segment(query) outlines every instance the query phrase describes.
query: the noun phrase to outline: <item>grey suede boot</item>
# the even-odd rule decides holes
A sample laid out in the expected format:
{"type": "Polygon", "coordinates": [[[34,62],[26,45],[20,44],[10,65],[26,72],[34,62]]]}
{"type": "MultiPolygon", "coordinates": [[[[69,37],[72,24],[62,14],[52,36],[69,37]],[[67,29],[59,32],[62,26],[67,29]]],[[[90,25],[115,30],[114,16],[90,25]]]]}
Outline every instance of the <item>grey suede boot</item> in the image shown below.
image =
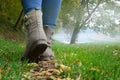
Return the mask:
{"type": "Polygon", "coordinates": [[[28,34],[28,38],[26,48],[24,53],[21,59],[22,61],[26,59],[30,60],[27,62],[38,62],[38,58],[40,54],[41,54],[46,50],[47,46],[47,40],[46,35],[43,29],[42,18],[42,12],[39,10],[33,10],[29,12],[25,15],[25,26],[28,34]]]}
{"type": "Polygon", "coordinates": [[[43,54],[40,54],[40,58],[39,56],[40,59],[38,60],[42,61],[45,60],[43,61],[50,60],[54,59],[54,54],[51,48],[52,36],[54,32],[54,29],[51,28],[47,26],[44,26],[44,30],[46,34],[47,38],[48,47],[47,48],[43,54]]]}

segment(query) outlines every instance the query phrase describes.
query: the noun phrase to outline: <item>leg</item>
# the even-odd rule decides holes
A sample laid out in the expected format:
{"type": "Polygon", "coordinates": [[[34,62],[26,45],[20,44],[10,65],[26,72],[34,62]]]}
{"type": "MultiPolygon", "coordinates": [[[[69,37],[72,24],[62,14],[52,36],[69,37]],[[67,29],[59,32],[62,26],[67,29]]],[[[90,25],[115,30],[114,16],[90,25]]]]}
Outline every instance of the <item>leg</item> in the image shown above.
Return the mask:
{"type": "Polygon", "coordinates": [[[56,24],[56,20],[57,20],[60,9],[62,0],[43,0],[42,5],[43,19],[43,25],[47,25],[52,28],[55,28],[56,24]]]}
{"type": "Polygon", "coordinates": [[[37,9],[41,10],[42,2],[42,0],[21,0],[21,1],[24,11],[25,14],[30,11],[36,9],[37,9]]]}
{"type": "Polygon", "coordinates": [[[28,39],[25,51],[21,59],[22,60],[28,59],[30,63],[31,62],[38,62],[38,58],[40,54],[41,52],[41,54],[46,50],[47,46],[47,40],[46,35],[43,29],[42,18],[42,13],[40,9],[41,9],[41,2],[43,1],[39,0],[22,0],[22,4],[24,9],[25,17],[25,25],[28,35],[27,37],[28,39]]]}
{"type": "Polygon", "coordinates": [[[54,29],[56,26],[56,20],[57,20],[61,5],[62,0],[43,0],[42,4],[43,18],[44,31],[45,31],[47,38],[48,47],[45,52],[41,55],[40,56],[40,60],[48,60],[53,58],[54,56],[54,55],[51,49],[51,43],[52,39],[51,38],[53,34],[54,30],[54,29]]]}

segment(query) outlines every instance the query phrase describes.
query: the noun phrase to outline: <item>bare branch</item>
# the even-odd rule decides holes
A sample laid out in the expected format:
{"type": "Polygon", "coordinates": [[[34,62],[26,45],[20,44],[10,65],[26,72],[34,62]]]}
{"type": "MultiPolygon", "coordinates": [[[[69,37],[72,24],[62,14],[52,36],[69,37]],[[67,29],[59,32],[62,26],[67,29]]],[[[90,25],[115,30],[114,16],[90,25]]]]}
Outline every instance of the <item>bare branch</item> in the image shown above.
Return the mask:
{"type": "Polygon", "coordinates": [[[81,24],[80,28],[84,26],[89,19],[98,7],[100,5],[101,1],[102,0],[99,0],[98,3],[88,16],[86,18],[82,24],[81,24]]]}
{"type": "Polygon", "coordinates": [[[89,5],[88,7],[89,3],[88,5],[89,1],[90,0],[87,0],[86,2],[87,6],[86,4],[87,8],[88,16],[90,14],[89,9],[89,5]]]}

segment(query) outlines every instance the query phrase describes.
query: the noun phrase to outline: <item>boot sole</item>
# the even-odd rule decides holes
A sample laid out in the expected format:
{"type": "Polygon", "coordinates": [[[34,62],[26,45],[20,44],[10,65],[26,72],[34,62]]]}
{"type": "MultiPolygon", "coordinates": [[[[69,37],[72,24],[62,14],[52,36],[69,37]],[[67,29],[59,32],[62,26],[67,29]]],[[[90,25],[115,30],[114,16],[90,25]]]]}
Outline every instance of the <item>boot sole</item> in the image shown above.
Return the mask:
{"type": "Polygon", "coordinates": [[[45,41],[36,41],[33,45],[31,49],[30,49],[29,62],[38,62],[38,57],[40,54],[44,54],[42,53],[47,49],[48,45],[47,47],[47,42],[45,41]]]}

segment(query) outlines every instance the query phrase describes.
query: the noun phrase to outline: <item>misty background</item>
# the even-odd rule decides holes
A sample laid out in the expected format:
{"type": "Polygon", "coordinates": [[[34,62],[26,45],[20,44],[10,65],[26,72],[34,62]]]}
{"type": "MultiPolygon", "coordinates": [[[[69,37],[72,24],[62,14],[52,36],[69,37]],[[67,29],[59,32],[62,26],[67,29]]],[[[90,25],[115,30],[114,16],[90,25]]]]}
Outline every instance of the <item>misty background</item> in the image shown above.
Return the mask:
{"type": "Polygon", "coordinates": [[[80,0],[75,0],[76,3],[69,2],[63,1],[63,5],[61,11],[62,16],[60,16],[59,23],[59,27],[57,31],[53,37],[55,39],[61,42],[68,43],[80,43],[97,42],[116,42],[120,41],[120,1],[118,0],[85,0],[81,0],[81,2],[78,1],[80,0]],[[66,4],[70,4],[68,5],[66,7],[66,4]],[[72,4],[72,8],[71,6],[72,4]]]}
{"type": "MultiPolygon", "coordinates": [[[[105,34],[100,33],[96,33],[95,31],[88,29],[86,30],[84,31],[86,32],[80,32],[78,35],[78,39],[77,37],[76,43],[84,43],[97,42],[119,42],[120,40],[120,36],[118,35],[114,37],[105,35],[105,34]]],[[[66,33],[65,32],[63,28],[62,27],[57,31],[59,32],[55,33],[53,37],[54,39],[59,41],[65,43],[69,44],[70,42],[71,36],[66,33]]]]}

